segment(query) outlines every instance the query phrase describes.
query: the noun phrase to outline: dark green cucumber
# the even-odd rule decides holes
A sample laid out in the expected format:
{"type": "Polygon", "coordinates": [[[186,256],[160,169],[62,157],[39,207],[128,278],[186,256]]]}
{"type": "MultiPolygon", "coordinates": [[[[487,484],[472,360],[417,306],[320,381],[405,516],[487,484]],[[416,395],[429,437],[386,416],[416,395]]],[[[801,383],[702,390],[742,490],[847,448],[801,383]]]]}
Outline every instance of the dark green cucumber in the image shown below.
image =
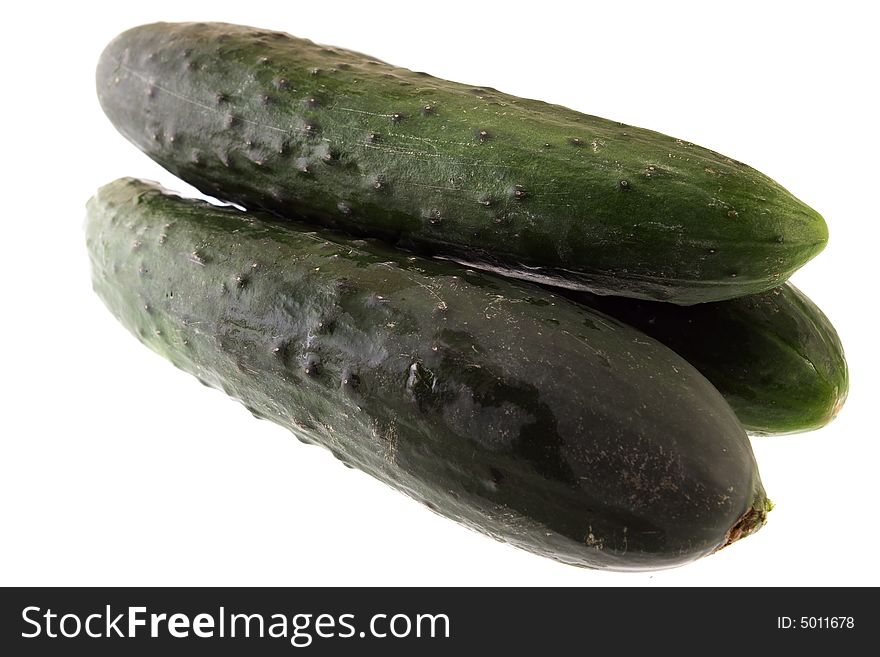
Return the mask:
{"type": "Polygon", "coordinates": [[[662,303],[565,291],[565,296],[617,318],[669,346],[704,374],[725,397],[747,430],[756,434],[792,433],[820,428],[832,420],[842,407],[848,392],[848,369],[841,342],[831,322],[809,298],[789,283],[767,292],[734,300],[683,307],[662,303]]]}
{"type": "Polygon", "coordinates": [[[105,112],[122,134],[162,165],[202,191],[244,206],[335,225],[355,234],[380,237],[410,250],[439,255],[516,276],[573,288],[687,304],[731,298],[774,288],[825,246],[828,234],[823,218],[770,178],[724,155],[658,133],[583,114],[562,107],[451,82],[395,67],[357,53],[325,47],[281,33],[217,23],[160,24],[135,27],[116,38],[102,54],[97,70],[97,92],[105,112]]]}
{"type": "Polygon", "coordinates": [[[210,385],[224,390],[257,414],[289,428],[301,439],[328,447],[337,457],[408,494],[442,514],[512,544],[567,563],[600,568],[643,569],[676,566],[714,551],[763,525],[768,507],[748,439],[727,403],[705,378],[675,353],[624,324],[533,286],[406,255],[388,247],[284,222],[273,224],[253,214],[173,197],[147,183],[125,178],[102,188],[89,203],[87,233],[95,289],[112,312],[147,345],[210,385]]]}

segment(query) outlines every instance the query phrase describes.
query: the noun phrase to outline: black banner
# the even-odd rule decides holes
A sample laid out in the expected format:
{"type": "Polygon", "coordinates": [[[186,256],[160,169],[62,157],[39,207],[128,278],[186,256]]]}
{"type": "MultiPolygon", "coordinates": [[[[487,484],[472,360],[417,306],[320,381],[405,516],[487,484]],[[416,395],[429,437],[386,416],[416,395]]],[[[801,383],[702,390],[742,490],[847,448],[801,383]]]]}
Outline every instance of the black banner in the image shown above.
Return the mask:
{"type": "Polygon", "coordinates": [[[65,654],[78,649],[89,655],[116,655],[145,650],[166,655],[219,654],[343,654],[360,650],[380,650],[386,655],[447,655],[456,649],[488,647],[517,654],[565,647],[588,653],[605,646],[626,654],[641,648],[687,654],[691,651],[710,652],[730,648],[750,651],[754,646],[843,650],[863,646],[876,621],[871,589],[654,589],[632,588],[513,589],[227,588],[176,589],[156,588],[25,588],[2,590],[0,649],[7,655],[65,654]]]}

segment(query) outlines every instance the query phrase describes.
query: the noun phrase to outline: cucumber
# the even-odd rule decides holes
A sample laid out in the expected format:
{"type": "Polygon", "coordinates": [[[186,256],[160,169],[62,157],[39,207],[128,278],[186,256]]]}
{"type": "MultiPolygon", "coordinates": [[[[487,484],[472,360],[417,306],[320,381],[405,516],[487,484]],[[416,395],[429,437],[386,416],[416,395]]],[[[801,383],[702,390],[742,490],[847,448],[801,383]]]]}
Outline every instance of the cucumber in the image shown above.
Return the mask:
{"type": "Polygon", "coordinates": [[[775,287],[825,246],[828,231],[822,217],[770,178],[726,156],[665,135],[484,88],[455,83],[388,65],[365,55],[319,45],[281,33],[217,23],[159,24],[138,27],[121,34],[105,48],[97,68],[97,92],[103,109],[120,132],[160,164],[203,192],[251,208],[321,222],[359,235],[379,237],[412,251],[443,256],[510,275],[572,288],[687,304],[737,297],[775,287]]]}
{"type": "Polygon", "coordinates": [[[95,289],[115,316],[144,343],[181,368],[242,402],[255,414],[290,428],[302,440],[324,446],[341,459],[420,501],[441,514],[514,545],[570,564],[600,568],[647,569],[678,565],[706,555],[761,527],[769,507],[747,436],[728,405],[704,377],[672,351],[622,323],[533,286],[462,269],[450,263],[419,259],[384,246],[290,223],[273,223],[256,215],[175,197],[148,183],[126,178],[104,186],[88,204],[87,236],[95,289]]]}
{"type": "Polygon", "coordinates": [[[795,433],[820,428],[834,419],[846,400],[849,386],[848,368],[841,342],[831,322],[809,298],[789,283],[767,292],[729,301],[682,307],[669,304],[566,291],[565,296],[610,315],[636,328],[673,349],[706,376],[724,396],[748,431],[755,434],[795,433]]]}

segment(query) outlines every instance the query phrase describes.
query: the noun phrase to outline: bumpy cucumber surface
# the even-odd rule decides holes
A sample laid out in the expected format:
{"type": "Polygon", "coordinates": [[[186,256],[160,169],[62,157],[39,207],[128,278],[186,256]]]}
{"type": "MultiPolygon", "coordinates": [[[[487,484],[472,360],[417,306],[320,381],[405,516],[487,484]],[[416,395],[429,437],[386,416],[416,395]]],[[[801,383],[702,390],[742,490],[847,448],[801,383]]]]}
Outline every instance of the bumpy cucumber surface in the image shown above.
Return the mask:
{"type": "Polygon", "coordinates": [[[300,439],[325,446],[340,458],[428,505],[431,509],[506,542],[564,562],[597,568],[642,569],[675,566],[712,552],[763,525],[768,507],[749,442],[729,406],[705,378],[672,351],[622,323],[533,286],[406,255],[389,248],[290,223],[275,225],[251,214],[178,198],[144,182],[124,178],[101,189],[88,205],[87,237],[95,290],[121,322],[143,342],[180,367],[241,401],[255,414],[290,428],[300,439]]]}
{"type": "Polygon", "coordinates": [[[789,283],[767,292],[734,300],[683,307],[662,303],[574,292],[565,295],[631,325],[672,348],[705,375],[725,397],[747,430],[756,434],[792,433],[817,429],[831,421],[843,406],[849,388],[848,369],[841,342],[831,322],[809,298],[789,283]]]}
{"type": "Polygon", "coordinates": [[[824,246],[828,234],[823,218],[770,178],[723,155],[665,135],[484,88],[450,82],[389,65],[363,55],[264,30],[216,23],[150,24],[123,33],[107,46],[97,68],[97,93],[105,112],[122,134],[162,165],[204,192],[252,208],[334,224],[356,234],[377,236],[412,250],[443,255],[512,275],[579,289],[686,304],[731,298],[776,287],[824,246]]]}

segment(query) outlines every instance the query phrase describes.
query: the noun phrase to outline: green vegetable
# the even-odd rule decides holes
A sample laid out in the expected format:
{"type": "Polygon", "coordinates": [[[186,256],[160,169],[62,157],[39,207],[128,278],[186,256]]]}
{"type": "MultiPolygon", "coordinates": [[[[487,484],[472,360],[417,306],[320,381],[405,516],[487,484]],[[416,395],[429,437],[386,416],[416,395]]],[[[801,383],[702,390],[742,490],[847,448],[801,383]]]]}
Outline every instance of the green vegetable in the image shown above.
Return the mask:
{"type": "Polygon", "coordinates": [[[763,293],[729,301],[683,307],[655,302],[568,292],[567,296],[629,324],[672,348],[705,375],[725,397],[747,430],[759,434],[789,433],[821,428],[835,417],[845,401],[848,390],[848,371],[842,345],[832,324],[817,306],[792,285],[788,284],[763,293]]]}
{"type": "Polygon", "coordinates": [[[159,24],[137,27],[118,36],[102,54],[97,71],[97,91],[105,112],[122,134],[166,168],[204,192],[252,208],[334,225],[356,234],[380,237],[410,250],[436,254],[515,276],[575,288],[688,304],[737,297],[775,287],[823,248],[828,236],[823,218],[770,178],[728,157],[671,137],[489,89],[450,82],[395,67],[354,52],[321,46],[280,33],[218,23],[159,24]]]}
{"type": "Polygon", "coordinates": [[[619,322],[535,287],[404,254],[384,246],[290,223],[271,223],[258,215],[174,197],[147,183],[125,178],[103,187],[88,204],[87,236],[95,289],[116,317],[143,342],[181,368],[238,399],[254,413],[291,429],[300,439],[325,446],[346,463],[367,472],[448,517],[520,547],[567,563],[601,568],[644,569],[674,566],[704,556],[761,527],[769,509],[748,439],[726,402],[704,377],[672,351],[619,322]]]}

